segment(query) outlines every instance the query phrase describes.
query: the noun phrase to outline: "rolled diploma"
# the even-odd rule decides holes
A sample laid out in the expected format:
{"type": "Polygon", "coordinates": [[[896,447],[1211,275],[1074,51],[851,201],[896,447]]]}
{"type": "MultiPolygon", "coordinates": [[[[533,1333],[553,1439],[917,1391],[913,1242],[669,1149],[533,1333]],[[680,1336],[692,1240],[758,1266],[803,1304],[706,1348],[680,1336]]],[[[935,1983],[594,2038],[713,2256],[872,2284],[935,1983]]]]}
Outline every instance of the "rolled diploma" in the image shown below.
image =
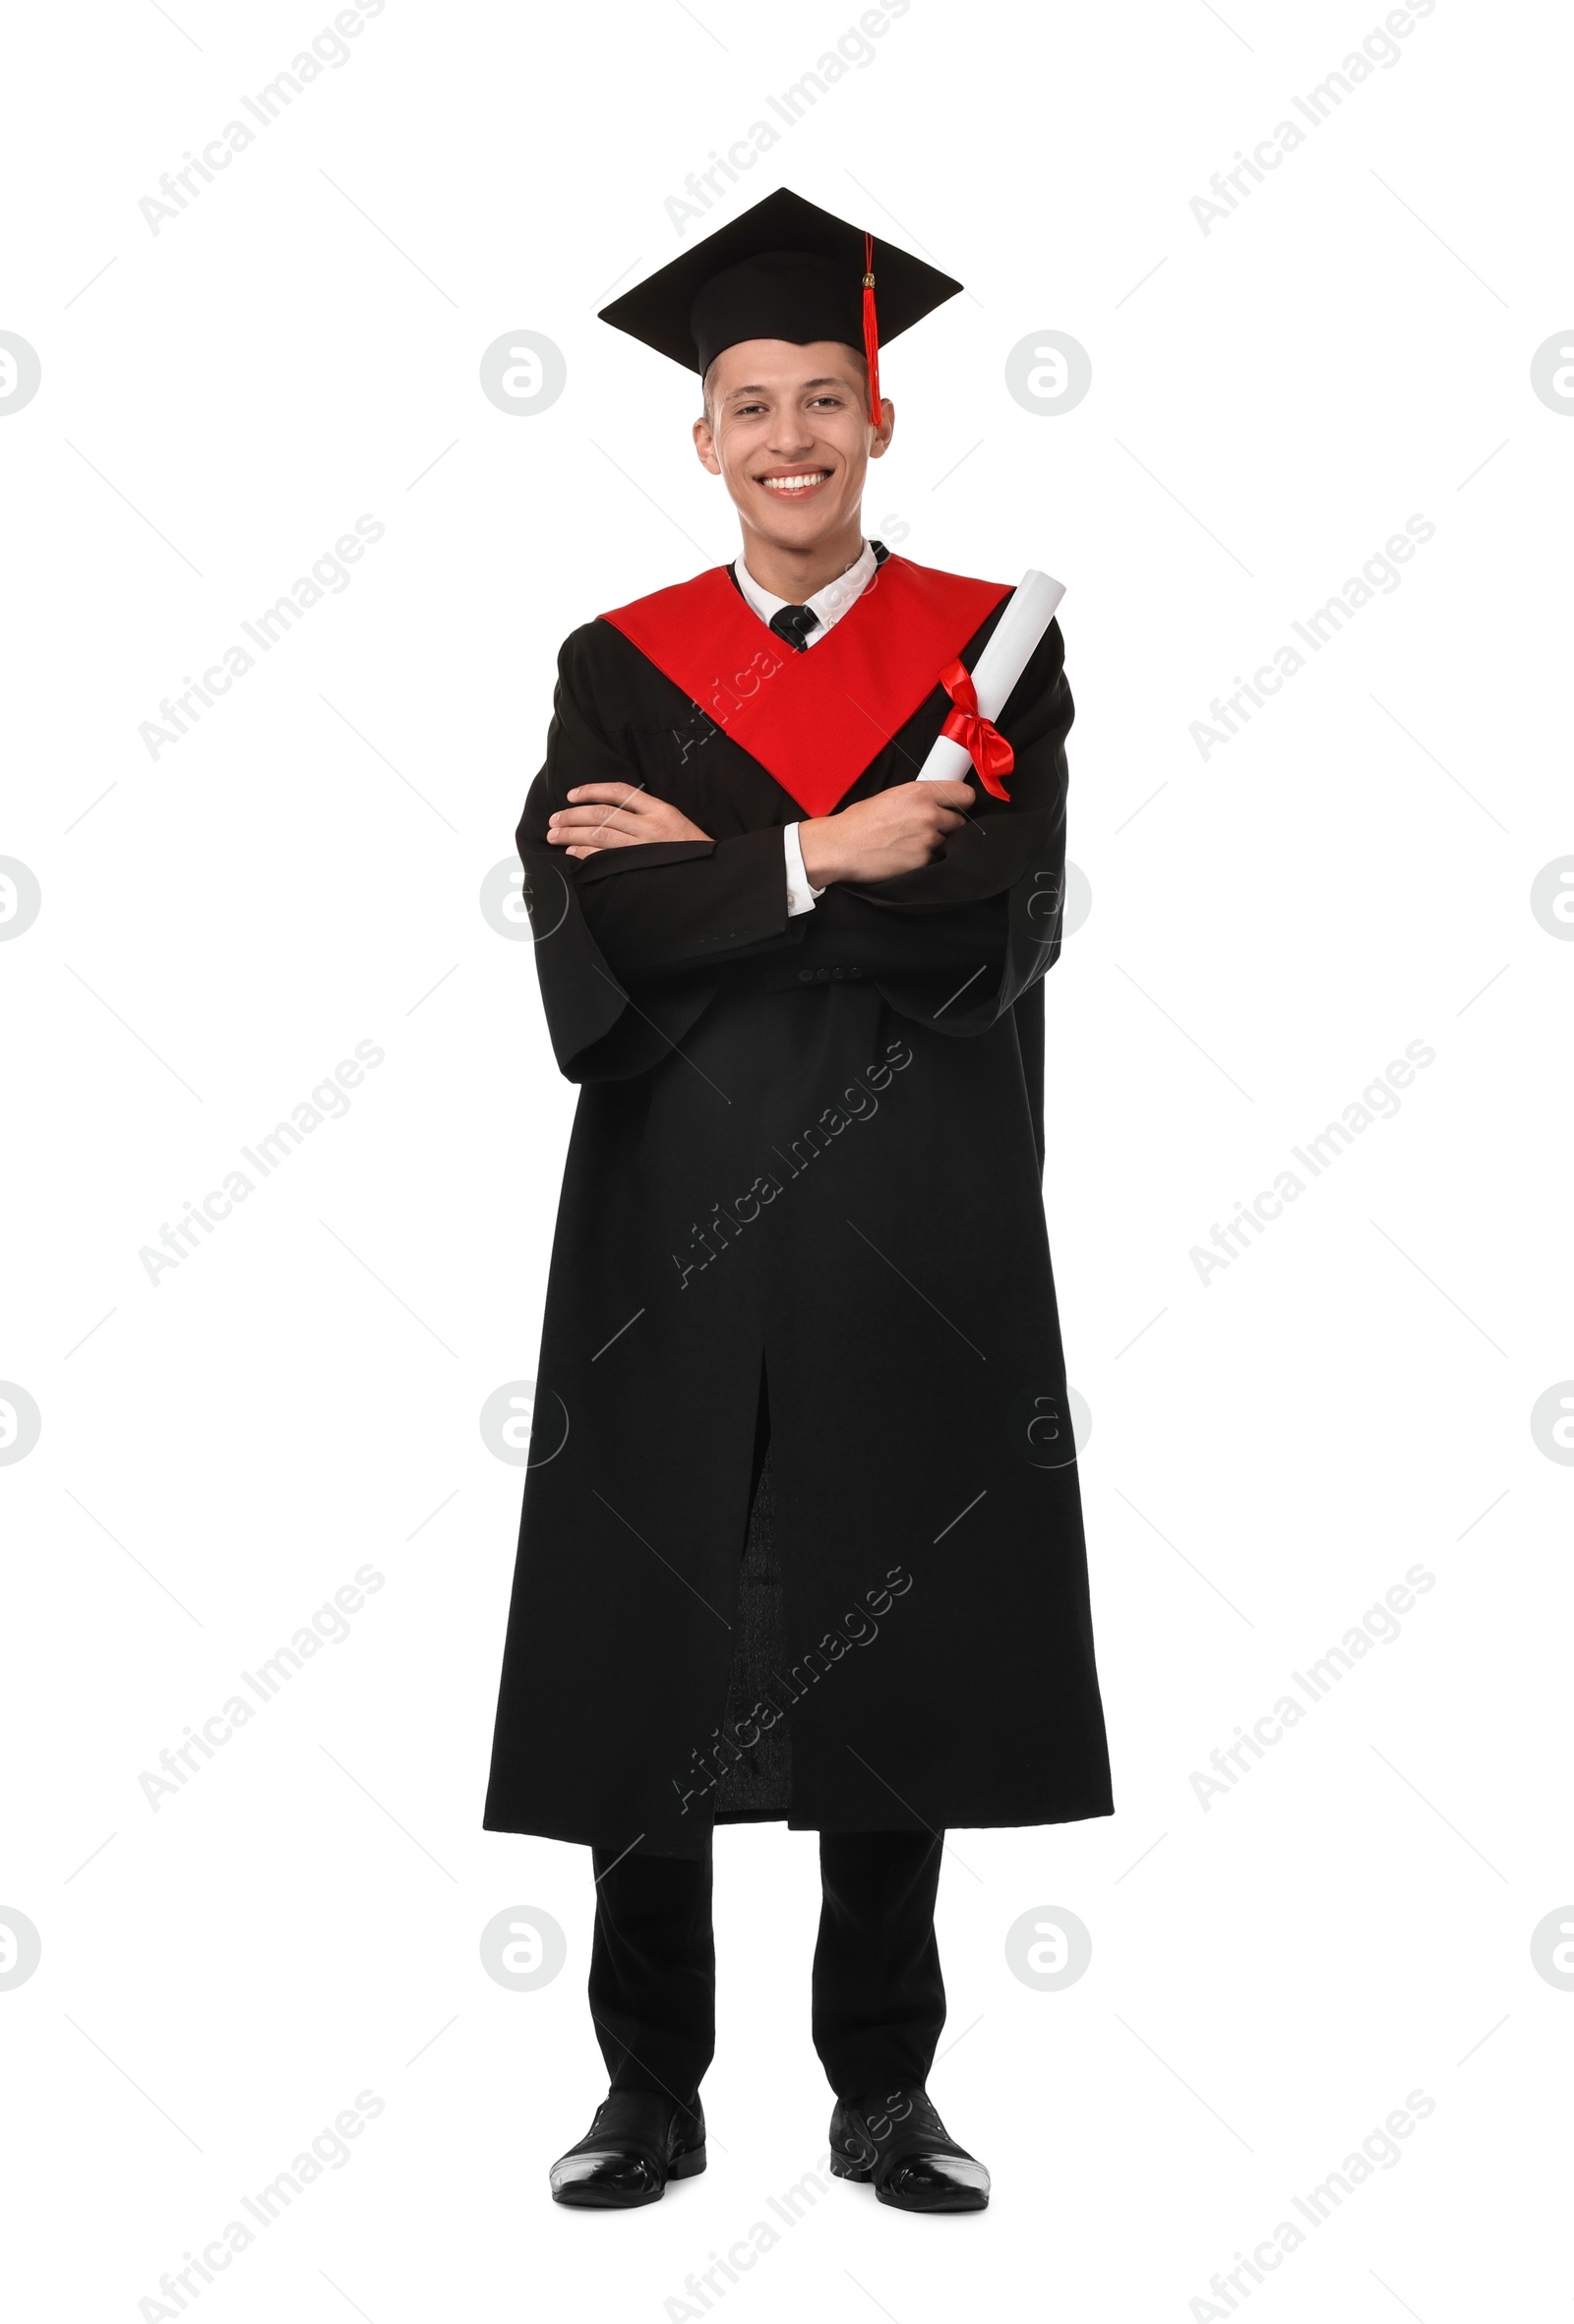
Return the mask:
{"type": "MultiPolygon", "coordinates": [[[[991,638],[971,675],[981,716],[992,723],[997,720],[1045,633],[1064,593],[1064,584],[1031,567],[1014,590],[991,638]]],[[[916,779],[921,780],[955,779],[966,775],[972,763],[966,746],[941,735],[937,738],[916,779]]]]}

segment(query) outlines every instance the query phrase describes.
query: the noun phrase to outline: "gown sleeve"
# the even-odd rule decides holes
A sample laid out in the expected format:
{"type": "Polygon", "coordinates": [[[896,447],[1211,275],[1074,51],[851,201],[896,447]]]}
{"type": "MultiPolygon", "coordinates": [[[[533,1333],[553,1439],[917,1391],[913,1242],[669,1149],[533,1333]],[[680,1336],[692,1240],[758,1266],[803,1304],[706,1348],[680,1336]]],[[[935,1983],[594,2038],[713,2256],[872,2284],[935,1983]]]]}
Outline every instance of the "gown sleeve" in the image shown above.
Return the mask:
{"type": "Polygon", "coordinates": [[[1063,638],[1053,622],[997,722],[1014,749],[1015,764],[1005,781],[1010,800],[999,802],[976,784],[968,821],[934,864],[883,882],[832,885],[793,927],[805,931],[781,970],[766,973],[771,984],[852,975],[878,983],[893,1008],[943,1033],[963,1037],[982,1034],[1037,983],[1059,955],[1064,873],[1067,772],[1064,743],[1075,713],[1063,667],[1063,638]]]}
{"type": "Polygon", "coordinates": [[[1063,742],[1073,717],[1059,625],[1053,623],[997,722],[1016,753],[1005,803],[975,788],[975,807],[940,859],[924,868],[880,883],[832,884],[810,912],[789,918],[781,826],[774,824],[716,840],[659,843],[574,859],[546,840],[548,818],[580,784],[641,779],[598,719],[593,628],[575,632],[563,647],[544,765],[530,789],[516,836],[544,1006],[555,1055],[563,1074],[577,1082],[623,1079],[648,1071],[692,1029],[735,961],[757,956],[767,989],[852,976],[876,983],[897,1012],[958,1038],[983,1034],[1038,982],[1059,953],[1067,774],[1063,742]]]}
{"type": "Polygon", "coordinates": [[[778,825],[716,840],[657,843],[575,859],[546,839],[549,816],[567,804],[568,790],[592,783],[640,781],[639,770],[608,738],[595,714],[595,665],[585,631],[576,631],[562,649],[544,765],[529,790],[516,836],[541,991],[555,1055],[563,1074],[575,1081],[620,1079],[648,1070],[689,1030],[713,995],[725,965],[741,956],[790,941],[782,833],[778,825]]]}

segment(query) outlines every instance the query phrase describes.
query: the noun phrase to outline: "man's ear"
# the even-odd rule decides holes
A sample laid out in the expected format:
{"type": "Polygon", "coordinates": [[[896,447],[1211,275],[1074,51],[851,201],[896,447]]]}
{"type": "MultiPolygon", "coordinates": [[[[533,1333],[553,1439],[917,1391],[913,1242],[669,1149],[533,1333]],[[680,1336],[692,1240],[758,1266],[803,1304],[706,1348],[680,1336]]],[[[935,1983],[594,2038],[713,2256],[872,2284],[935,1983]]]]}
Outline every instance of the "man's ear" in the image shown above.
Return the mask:
{"type": "Polygon", "coordinates": [[[894,430],[895,420],[894,404],[888,399],[881,398],[881,427],[875,433],[870,448],[870,458],[879,458],[888,449],[894,430]]]}
{"type": "Polygon", "coordinates": [[[713,475],[721,475],[721,466],[715,448],[708,417],[702,415],[693,425],[693,436],[696,453],[702,465],[713,475]]]}

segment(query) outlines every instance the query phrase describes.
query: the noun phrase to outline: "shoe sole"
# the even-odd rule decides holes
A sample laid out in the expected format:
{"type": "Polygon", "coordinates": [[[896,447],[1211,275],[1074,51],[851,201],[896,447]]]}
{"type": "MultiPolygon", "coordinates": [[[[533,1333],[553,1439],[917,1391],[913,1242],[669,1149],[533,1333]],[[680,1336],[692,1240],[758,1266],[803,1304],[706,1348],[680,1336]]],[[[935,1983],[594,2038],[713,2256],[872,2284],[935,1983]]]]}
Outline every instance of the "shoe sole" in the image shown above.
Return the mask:
{"type": "Polygon", "coordinates": [[[615,2190],[598,2190],[589,2185],[572,2186],[552,2191],[552,2200],[567,2207],[619,2209],[642,2207],[662,2199],[668,2182],[703,2174],[707,2166],[705,2147],[685,2152],[674,2160],[662,2184],[633,2195],[620,2193],[615,2190]]]}
{"type": "MultiPolygon", "coordinates": [[[[913,2212],[955,2212],[978,2211],[988,2208],[989,2197],[986,2193],[981,2200],[974,2190],[956,2189],[943,2192],[937,2198],[906,2198],[877,2186],[875,2190],[878,2201],[887,2206],[913,2212]]],[[[856,2183],[871,2183],[874,2168],[832,2155],[829,2166],[831,2175],[856,2183]]]]}
{"type": "Polygon", "coordinates": [[[916,2213],[955,2213],[984,2211],[989,2205],[988,2194],[980,2198],[975,2191],[964,2189],[949,2190],[935,2198],[905,2198],[878,2187],[876,2191],[877,2200],[886,2206],[916,2213]]]}

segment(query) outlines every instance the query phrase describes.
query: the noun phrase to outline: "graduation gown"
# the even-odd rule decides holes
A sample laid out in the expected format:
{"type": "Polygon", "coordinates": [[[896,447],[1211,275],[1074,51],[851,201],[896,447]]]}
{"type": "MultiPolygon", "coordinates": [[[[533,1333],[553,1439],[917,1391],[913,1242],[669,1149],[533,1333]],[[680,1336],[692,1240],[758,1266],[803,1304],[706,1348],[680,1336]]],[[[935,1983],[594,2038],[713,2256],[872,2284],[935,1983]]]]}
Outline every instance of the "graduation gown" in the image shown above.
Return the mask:
{"type": "Polygon", "coordinates": [[[564,643],[547,751],[517,831],[542,997],[560,1070],[580,1085],[557,1220],[485,1826],[696,1858],[714,1820],[767,1817],[826,1830],[1039,1824],[1112,1813],[1079,1499],[1042,1191],[1045,1129],[1042,979],[1059,951],[1070,695],[1053,624],[998,722],[1016,753],[1005,803],[984,792],[938,862],[880,884],[829,886],[812,912],[788,917],[782,826],[914,778],[951,703],[937,681],[947,662],[976,663],[1008,590],[891,558],[819,644],[794,653],[747,606],[725,566],[591,622],[564,643]],[[618,780],[644,784],[711,836],[570,858],[544,835],[572,786],[618,780]]]}

